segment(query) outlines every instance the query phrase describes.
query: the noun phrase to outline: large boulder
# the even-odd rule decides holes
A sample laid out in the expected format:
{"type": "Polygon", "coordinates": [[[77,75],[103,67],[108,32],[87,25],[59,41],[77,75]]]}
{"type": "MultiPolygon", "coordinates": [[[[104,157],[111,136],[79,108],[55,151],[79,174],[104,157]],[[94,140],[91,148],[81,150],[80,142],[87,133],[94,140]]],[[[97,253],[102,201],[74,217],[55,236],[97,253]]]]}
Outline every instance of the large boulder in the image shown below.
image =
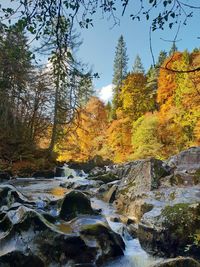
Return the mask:
{"type": "Polygon", "coordinates": [[[166,161],[169,166],[174,169],[180,171],[186,171],[188,172],[196,170],[200,170],[200,147],[192,147],[188,149],[184,151],[183,151],[176,155],[171,157],[166,161]]]}
{"type": "Polygon", "coordinates": [[[23,253],[19,251],[12,251],[14,252],[9,252],[4,255],[0,257],[0,267],[5,267],[9,266],[16,267],[28,267],[26,266],[32,267],[36,267],[34,266],[41,267],[45,267],[45,265],[43,261],[38,257],[34,255],[26,255],[23,253]]]}
{"type": "Polygon", "coordinates": [[[154,265],[149,266],[152,267],[200,267],[200,263],[199,263],[193,259],[188,257],[184,258],[186,257],[177,257],[179,258],[168,259],[154,265]]]}
{"type": "Polygon", "coordinates": [[[152,208],[151,205],[147,205],[144,201],[149,191],[156,189],[159,187],[161,179],[169,174],[170,170],[166,164],[159,160],[153,159],[149,159],[145,160],[140,160],[131,162],[126,165],[124,172],[121,171],[124,175],[119,185],[116,195],[116,199],[115,204],[118,210],[128,215],[136,217],[139,220],[145,212],[149,211],[152,208]]]}
{"type": "Polygon", "coordinates": [[[41,267],[46,266],[67,266],[82,265],[87,266],[94,264],[95,266],[104,263],[105,261],[114,257],[123,255],[124,244],[122,238],[111,230],[106,221],[102,216],[84,216],[78,217],[69,222],[58,221],[54,222],[35,211],[24,206],[19,207],[0,214],[0,245],[1,249],[0,256],[0,266],[37,266],[41,267]]]}
{"type": "Polygon", "coordinates": [[[159,190],[149,193],[146,203],[148,205],[152,204],[152,209],[143,215],[138,228],[138,237],[143,248],[151,254],[169,257],[175,257],[179,255],[190,255],[198,258],[200,254],[200,240],[199,236],[200,230],[200,188],[182,188],[175,188],[159,190]]]}
{"type": "Polygon", "coordinates": [[[97,176],[91,176],[87,178],[90,180],[102,181],[104,183],[110,183],[114,181],[119,180],[118,176],[114,174],[111,172],[106,172],[108,173],[101,174],[95,175],[97,176]]]}
{"type": "Polygon", "coordinates": [[[66,194],[63,200],[60,212],[60,217],[65,220],[70,220],[76,217],[81,214],[83,215],[84,214],[92,215],[96,214],[94,210],[92,209],[90,201],[88,197],[83,193],[79,191],[71,191],[70,193],[66,194]]]}

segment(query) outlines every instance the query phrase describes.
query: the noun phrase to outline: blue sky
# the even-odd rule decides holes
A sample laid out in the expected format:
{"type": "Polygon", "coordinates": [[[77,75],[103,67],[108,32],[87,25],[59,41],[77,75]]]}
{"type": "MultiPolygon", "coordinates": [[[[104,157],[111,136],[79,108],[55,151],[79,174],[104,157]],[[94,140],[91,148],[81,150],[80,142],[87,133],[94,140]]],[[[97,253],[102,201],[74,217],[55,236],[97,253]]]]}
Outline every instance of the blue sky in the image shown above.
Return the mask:
{"type": "MultiPolygon", "coordinates": [[[[102,86],[104,98],[106,98],[106,90],[110,97],[111,86],[108,86],[112,83],[113,69],[113,62],[115,53],[115,49],[119,36],[123,34],[127,47],[127,53],[129,57],[129,70],[131,70],[136,55],[139,54],[146,70],[149,68],[153,61],[150,53],[149,32],[150,23],[143,18],[140,22],[132,21],[127,15],[121,18],[120,26],[117,25],[112,29],[113,22],[101,18],[101,15],[95,15],[93,28],[83,29],[80,31],[83,42],[77,55],[85,62],[92,66],[94,71],[99,73],[100,78],[94,81],[94,86],[99,95],[101,91],[102,86]]],[[[180,51],[187,49],[190,51],[196,47],[200,47],[200,39],[196,38],[200,35],[199,29],[200,17],[198,12],[197,16],[192,18],[185,27],[182,27],[180,31],[177,39],[182,39],[177,44],[180,51]]],[[[171,47],[172,43],[161,40],[160,38],[169,40],[173,40],[176,33],[177,26],[172,31],[166,27],[165,31],[159,30],[155,31],[152,35],[152,45],[155,57],[156,59],[161,49],[168,51],[171,47]]]]}
{"type": "MultiPolygon", "coordinates": [[[[138,7],[137,4],[141,1],[130,1],[130,4],[123,18],[119,15],[120,21],[120,25],[115,25],[113,28],[113,20],[108,21],[106,18],[102,19],[102,14],[99,12],[94,15],[93,20],[94,28],[90,27],[89,29],[81,29],[77,26],[77,32],[81,34],[81,38],[83,43],[77,53],[77,57],[92,67],[94,72],[98,72],[101,78],[94,80],[94,87],[96,90],[98,95],[103,99],[111,98],[111,93],[112,85],[111,87],[113,72],[113,65],[115,50],[119,36],[123,34],[127,47],[127,53],[129,57],[129,70],[131,70],[136,55],[139,54],[146,70],[148,69],[153,62],[150,51],[149,34],[150,21],[147,22],[145,18],[143,17],[140,22],[132,21],[129,15],[132,11],[132,6],[136,12],[138,7]]],[[[200,36],[199,28],[200,22],[200,9],[195,9],[194,12],[195,16],[187,22],[187,26],[181,28],[177,39],[182,39],[177,44],[180,51],[187,49],[190,51],[196,47],[200,47],[200,39],[196,38],[200,36]]],[[[169,40],[173,40],[176,33],[177,26],[172,31],[166,26],[165,31],[157,30],[152,35],[152,46],[155,58],[156,59],[161,49],[163,50],[169,51],[172,43],[161,40],[160,38],[169,40]]],[[[200,0],[185,0],[186,3],[197,5],[198,7],[200,0]]],[[[0,4],[11,6],[11,2],[7,0],[0,0],[0,4]]],[[[12,5],[13,6],[17,5],[13,0],[12,5]]],[[[116,3],[119,5],[121,1],[116,3]]],[[[118,10],[121,10],[118,5],[118,10]]]]}

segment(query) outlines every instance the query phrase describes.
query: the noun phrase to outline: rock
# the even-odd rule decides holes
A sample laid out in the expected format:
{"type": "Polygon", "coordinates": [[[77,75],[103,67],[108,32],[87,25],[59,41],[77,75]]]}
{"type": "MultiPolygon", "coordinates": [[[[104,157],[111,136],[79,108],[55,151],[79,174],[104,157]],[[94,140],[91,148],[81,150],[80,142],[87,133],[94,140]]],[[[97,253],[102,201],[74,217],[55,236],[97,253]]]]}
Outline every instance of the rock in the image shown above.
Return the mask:
{"type": "Polygon", "coordinates": [[[148,211],[152,209],[152,205],[144,202],[146,195],[149,191],[154,190],[159,187],[161,179],[169,174],[169,168],[162,161],[154,159],[149,159],[145,160],[140,160],[131,162],[126,164],[124,173],[125,175],[121,180],[116,195],[116,201],[114,202],[117,209],[122,212],[128,216],[132,216],[136,217],[139,221],[143,214],[148,211]]]}
{"type": "Polygon", "coordinates": [[[117,190],[118,186],[117,185],[113,185],[109,190],[108,192],[105,192],[103,197],[104,201],[111,203],[113,203],[115,201],[115,197],[117,190]]]}
{"type": "Polygon", "coordinates": [[[172,168],[176,170],[181,171],[186,170],[184,171],[190,172],[196,170],[200,170],[200,147],[192,147],[188,149],[184,151],[183,151],[177,155],[173,156],[166,161],[167,164],[172,168]]]}
{"type": "Polygon", "coordinates": [[[26,255],[19,251],[12,251],[14,252],[7,253],[7,254],[0,257],[0,267],[12,266],[13,267],[28,267],[26,266],[33,267],[45,267],[45,265],[43,261],[38,257],[34,255],[26,255]]]}
{"type": "Polygon", "coordinates": [[[0,186],[0,210],[3,206],[5,208],[3,209],[8,209],[13,205],[17,203],[18,203],[25,204],[23,203],[30,204],[35,204],[35,203],[31,201],[18,191],[17,190],[14,186],[6,184],[0,186]]]}
{"type": "Polygon", "coordinates": [[[60,212],[60,217],[65,220],[70,220],[76,217],[81,214],[83,214],[94,215],[95,213],[91,206],[90,200],[88,198],[85,194],[80,192],[81,191],[71,191],[70,193],[66,194],[63,200],[60,212]]]}
{"type": "Polygon", "coordinates": [[[97,264],[100,265],[105,261],[107,255],[105,254],[108,254],[110,258],[113,258],[118,256],[123,255],[123,250],[125,249],[125,245],[120,235],[115,233],[105,225],[103,224],[97,224],[93,225],[88,225],[83,227],[81,231],[82,236],[86,236],[87,242],[92,242],[93,244],[95,239],[98,245],[104,253],[97,259],[97,264]]]}
{"type": "Polygon", "coordinates": [[[46,179],[50,178],[50,179],[55,177],[55,175],[54,171],[49,170],[46,170],[42,171],[38,171],[34,173],[33,173],[32,177],[35,178],[48,178],[46,179]]]}
{"type": "Polygon", "coordinates": [[[179,255],[188,255],[196,257],[199,257],[200,253],[200,247],[198,239],[198,234],[200,231],[200,189],[185,189],[183,188],[176,191],[177,195],[171,191],[168,195],[168,199],[166,198],[164,203],[162,203],[163,196],[161,195],[160,203],[158,201],[150,212],[144,214],[139,224],[138,235],[141,245],[145,250],[151,254],[169,257],[175,257],[179,255]],[[169,199],[171,196],[171,202],[169,199]]]}
{"type": "Polygon", "coordinates": [[[0,183],[7,181],[11,179],[11,177],[10,173],[6,172],[0,171],[0,183]]]}
{"type": "Polygon", "coordinates": [[[87,178],[90,180],[97,180],[101,181],[105,183],[109,183],[120,179],[114,174],[110,172],[107,173],[98,175],[91,177],[91,176],[87,178]]]}
{"type": "Polygon", "coordinates": [[[193,259],[188,257],[184,258],[185,257],[177,257],[179,258],[168,259],[154,265],[149,266],[152,267],[200,267],[200,263],[199,263],[193,259]]]}
{"type": "Polygon", "coordinates": [[[138,224],[129,224],[127,227],[128,232],[132,237],[133,238],[137,238],[138,236],[138,224]]]}
{"type": "Polygon", "coordinates": [[[55,177],[64,177],[64,171],[63,167],[59,166],[57,166],[55,170],[55,177]]]}
{"type": "Polygon", "coordinates": [[[112,164],[112,161],[108,160],[104,160],[101,156],[98,155],[96,156],[92,159],[86,162],[78,163],[80,162],[68,162],[68,166],[73,169],[78,170],[82,170],[86,173],[88,173],[93,169],[96,167],[100,167],[100,168],[105,166],[108,165],[112,164]]]}
{"type": "Polygon", "coordinates": [[[123,255],[124,243],[120,236],[111,230],[106,221],[102,216],[83,216],[79,218],[76,218],[68,223],[60,221],[62,222],[53,223],[37,212],[24,206],[20,206],[19,208],[5,212],[0,214],[0,228],[1,232],[0,239],[0,244],[1,250],[0,255],[0,266],[19,266],[28,266],[24,264],[32,266],[74,266],[82,265],[87,266],[94,264],[103,263],[107,260],[117,256],[123,255]]]}

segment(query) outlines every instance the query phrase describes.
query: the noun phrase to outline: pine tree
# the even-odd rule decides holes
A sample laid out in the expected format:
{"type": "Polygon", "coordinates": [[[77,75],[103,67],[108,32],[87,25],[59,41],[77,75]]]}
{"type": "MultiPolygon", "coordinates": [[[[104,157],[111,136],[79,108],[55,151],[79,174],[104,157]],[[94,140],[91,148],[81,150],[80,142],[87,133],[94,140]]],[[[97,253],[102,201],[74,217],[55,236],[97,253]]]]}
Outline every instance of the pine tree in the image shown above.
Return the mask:
{"type": "Polygon", "coordinates": [[[177,50],[178,52],[178,49],[174,41],[172,45],[172,46],[169,52],[169,56],[172,56],[177,50]]]}
{"type": "Polygon", "coordinates": [[[125,78],[127,74],[127,70],[128,58],[126,51],[127,51],[126,44],[122,35],[121,35],[118,41],[118,43],[116,49],[114,63],[114,68],[113,81],[112,81],[115,86],[121,86],[122,84],[123,79],[125,78]]]}
{"type": "Polygon", "coordinates": [[[141,59],[139,55],[136,55],[136,56],[133,67],[133,73],[140,73],[144,74],[145,73],[143,65],[141,59]]]}
{"type": "Polygon", "coordinates": [[[127,68],[128,60],[126,44],[122,35],[119,37],[118,42],[116,49],[114,63],[114,68],[113,81],[112,81],[115,87],[114,89],[113,104],[112,117],[115,118],[116,116],[116,110],[119,106],[119,97],[120,89],[122,85],[123,79],[126,77],[127,73],[127,68]]]}
{"type": "Polygon", "coordinates": [[[156,68],[157,66],[159,68],[164,62],[167,57],[167,52],[163,50],[161,50],[159,54],[158,59],[156,64],[156,68]]]}

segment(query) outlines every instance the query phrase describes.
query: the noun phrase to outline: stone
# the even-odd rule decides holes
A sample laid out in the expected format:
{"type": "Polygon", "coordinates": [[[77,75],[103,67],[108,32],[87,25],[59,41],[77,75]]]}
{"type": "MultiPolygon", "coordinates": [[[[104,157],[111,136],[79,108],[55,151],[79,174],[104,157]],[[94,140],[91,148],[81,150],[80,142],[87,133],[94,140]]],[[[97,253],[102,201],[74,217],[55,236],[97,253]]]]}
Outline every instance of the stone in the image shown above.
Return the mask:
{"type": "Polygon", "coordinates": [[[149,266],[151,267],[200,267],[200,263],[199,263],[193,259],[188,257],[179,257],[177,258],[169,259],[162,261],[161,262],[154,265],[149,266]]]}
{"type": "Polygon", "coordinates": [[[36,266],[40,267],[47,266],[89,266],[102,264],[106,261],[115,257],[123,255],[124,243],[121,237],[110,229],[105,219],[101,216],[83,216],[75,218],[69,222],[57,221],[56,223],[50,221],[41,214],[32,209],[22,206],[21,206],[16,209],[0,213],[0,228],[1,232],[0,239],[0,245],[1,249],[0,254],[0,266],[4,267],[5,266],[36,266]]]}
{"type": "MultiPolygon", "coordinates": [[[[192,191],[190,198],[186,198],[184,203],[177,203],[183,199],[179,198],[174,195],[171,203],[167,201],[163,206],[156,205],[150,212],[144,214],[139,224],[138,229],[138,237],[141,245],[145,250],[151,254],[156,255],[168,257],[175,257],[181,255],[189,255],[193,257],[198,257],[200,254],[200,245],[198,239],[198,234],[200,231],[200,198],[198,202],[192,202],[192,191]],[[188,204],[187,201],[191,201],[188,204]]],[[[180,191],[184,192],[183,189],[180,191]]]]}
{"type": "Polygon", "coordinates": [[[0,171],[0,183],[6,182],[7,181],[11,179],[11,174],[10,173],[5,171],[4,173],[4,171],[0,171]]]}
{"type": "Polygon", "coordinates": [[[61,207],[60,214],[60,218],[62,218],[64,220],[70,220],[76,217],[81,214],[85,214],[92,215],[96,214],[94,210],[92,209],[90,201],[88,197],[83,193],[79,191],[71,191],[70,193],[66,194],[63,200],[61,207]]]}
{"type": "Polygon", "coordinates": [[[181,171],[186,170],[184,171],[190,172],[196,170],[200,170],[200,147],[192,147],[188,149],[179,153],[180,154],[171,157],[166,161],[167,165],[176,170],[181,171]]]}
{"type": "Polygon", "coordinates": [[[42,171],[38,171],[33,173],[32,177],[35,178],[44,178],[51,179],[55,177],[55,175],[54,171],[50,170],[44,170],[42,171]]]}
{"type": "Polygon", "coordinates": [[[114,174],[110,172],[108,172],[108,173],[96,175],[97,176],[88,177],[89,180],[96,180],[101,181],[105,183],[109,183],[120,179],[114,174]]]}
{"type": "Polygon", "coordinates": [[[117,185],[113,185],[109,190],[109,191],[104,193],[103,200],[107,202],[112,203],[114,202],[118,186],[117,185]]]}
{"type": "Polygon", "coordinates": [[[15,251],[8,253],[0,257],[0,267],[12,266],[13,267],[28,267],[26,266],[33,267],[45,267],[45,265],[43,261],[38,257],[34,255],[26,255],[19,251],[15,251]]]}
{"type": "Polygon", "coordinates": [[[131,162],[125,166],[126,172],[125,170],[125,175],[121,180],[116,193],[116,200],[114,203],[118,211],[122,212],[128,216],[132,216],[136,217],[139,221],[144,213],[152,209],[152,205],[144,202],[144,198],[145,199],[149,191],[159,188],[161,179],[169,175],[170,171],[167,165],[162,162],[162,161],[154,159],[149,159],[145,160],[140,160],[131,162]]]}

